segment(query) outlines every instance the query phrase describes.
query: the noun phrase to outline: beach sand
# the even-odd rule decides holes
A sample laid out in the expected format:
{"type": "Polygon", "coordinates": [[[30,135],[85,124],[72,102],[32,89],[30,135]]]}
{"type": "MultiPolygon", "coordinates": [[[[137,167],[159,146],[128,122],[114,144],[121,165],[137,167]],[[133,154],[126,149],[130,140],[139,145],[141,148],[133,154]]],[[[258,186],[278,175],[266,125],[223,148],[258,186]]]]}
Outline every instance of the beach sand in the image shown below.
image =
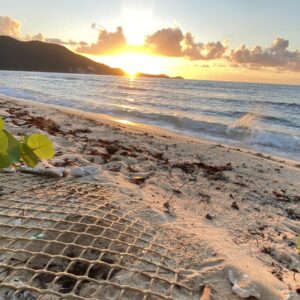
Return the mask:
{"type": "Polygon", "coordinates": [[[40,104],[28,101],[0,96],[0,116],[5,118],[6,127],[16,135],[35,133],[47,134],[54,141],[56,153],[55,157],[48,162],[41,162],[40,167],[73,169],[77,167],[93,166],[100,172],[90,178],[91,182],[107,182],[107,193],[134,217],[148,224],[154,229],[159,243],[171,253],[176,262],[176,268],[180,269],[188,285],[197,288],[203,283],[207,289],[200,299],[240,299],[232,290],[232,284],[228,275],[232,270],[235,276],[240,277],[244,274],[248,276],[260,295],[260,299],[298,299],[300,287],[300,256],[296,246],[300,228],[300,162],[269,156],[264,154],[183,136],[158,128],[116,119],[106,116],[40,104]],[[285,296],[292,290],[294,296],[290,298],[285,296]]]}

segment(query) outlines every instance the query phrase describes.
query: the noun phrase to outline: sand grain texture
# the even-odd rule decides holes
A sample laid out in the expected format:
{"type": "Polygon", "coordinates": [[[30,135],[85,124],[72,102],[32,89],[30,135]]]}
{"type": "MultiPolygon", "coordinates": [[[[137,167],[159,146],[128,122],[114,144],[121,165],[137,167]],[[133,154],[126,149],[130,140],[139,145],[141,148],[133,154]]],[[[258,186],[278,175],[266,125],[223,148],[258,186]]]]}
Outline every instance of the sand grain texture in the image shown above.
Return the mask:
{"type": "MultiPolygon", "coordinates": [[[[185,137],[153,127],[137,124],[128,125],[108,117],[38,104],[5,97],[0,97],[1,106],[0,115],[4,117],[8,128],[16,135],[40,132],[51,136],[56,148],[56,156],[47,164],[41,163],[40,167],[55,167],[69,169],[85,166],[93,166],[99,168],[99,174],[77,178],[71,176],[60,179],[65,184],[70,181],[84,181],[101,186],[113,201],[132,217],[147,223],[154,230],[157,243],[170,253],[175,262],[174,269],[180,270],[178,280],[189,287],[201,299],[241,299],[232,292],[232,285],[228,277],[229,269],[240,275],[247,274],[259,292],[261,299],[285,299],[284,293],[290,290],[294,293],[294,300],[298,297],[296,292],[300,287],[300,262],[299,253],[296,247],[297,236],[300,232],[299,190],[300,172],[298,163],[249,151],[185,137]]],[[[119,271],[112,277],[112,281],[127,285],[124,271],[119,271]]],[[[67,198],[61,205],[81,207],[81,196],[73,203],[67,198]]],[[[95,288],[92,281],[84,286],[80,286],[79,293],[95,288]]],[[[172,295],[174,299],[186,299],[178,291],[175,287],[172,295]]],[[[163,293],[165,284],[156,284],[157,293],[163,293]]],[[[145,282],[138,276],[134,276],[133,282],[145,282]]],[[[58,285],[71,285],[63,279],[58,285]]],[[[116,292],[109,289],[101,292],[108,294],[116,292]]],[[[7,197],[7,190],[0,197],[7,197]]],[[[42,197],[37,189],[36,197],[42,197]]],[[[44,181],[55,180],[44,178],[44,181]]]]}

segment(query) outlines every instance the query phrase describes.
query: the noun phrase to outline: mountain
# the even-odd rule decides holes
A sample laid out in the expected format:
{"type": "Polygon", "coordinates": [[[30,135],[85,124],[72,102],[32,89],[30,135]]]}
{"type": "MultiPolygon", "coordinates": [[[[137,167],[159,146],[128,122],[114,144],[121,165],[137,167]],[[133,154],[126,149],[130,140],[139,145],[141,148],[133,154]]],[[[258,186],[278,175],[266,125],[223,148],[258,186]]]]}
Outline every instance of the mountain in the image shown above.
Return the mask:
{"type": "Polygon", "coordinates": [[[7,36],[0,36],[0,69],[5,70],[39,71],[46,72],[82,73],[86,73],[108,75],[125,75],[125,73],[122,69],[116,68],[112,68],[104,64],[99,63],[75,53],[60,45],[35,41],[30,41],[26,42],[17,40],[7,36]]]}
{"type": "MultiPolygon", "coordinates": [[[[112,68],[104,64],[96,62],[81,55],[75,53],[69,50],[65,47],[57,44],[47,43],[39,41],[20,41],[8,36],[0,36],[0,70],[30,71],[45,72],[78,73],[123,76],[127,74],[121,68],[112,68]]],[[[137,77],[166,78],[171,78],[163,73],[158,75],[152,74],[138,73],[137,77]]],[[[182,77],[173,77],[177,79],[182,77]]]]}

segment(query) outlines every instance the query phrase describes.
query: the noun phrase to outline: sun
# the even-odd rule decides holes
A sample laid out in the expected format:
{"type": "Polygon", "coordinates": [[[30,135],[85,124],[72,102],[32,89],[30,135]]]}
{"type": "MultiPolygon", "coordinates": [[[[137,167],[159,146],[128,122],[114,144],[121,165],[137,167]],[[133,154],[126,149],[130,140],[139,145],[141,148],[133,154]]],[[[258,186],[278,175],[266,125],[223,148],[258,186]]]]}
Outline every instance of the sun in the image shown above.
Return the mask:
{"type": "MultiPolygon", "coordinates": [[[[130,77],[134,77],[138,73],[159,74],[164,73],[168,70],[165,70],[163,59],[160,57],[150,55],[146,53],[140,52],[127,51],[118,55],[110,56],[105,56],[101,57],[101,62],[113,67],[117,67],[123,69],[130,77]]],[[[99,60],[100,62],[100,57],[99,60]]]]}
{"type": "Polygon", "coordinates": [[[137,53],[125,53],[115,58],[119,61],[119,64],[120,68],[124,70],[128,75],[128,76],[133,77],[138,73],[140,73],[144,72],[144,71],[147,66],[147,62],[146,55],[144,55],[137,53]]]}
{"type": "Polygon", "coordinates": [[[139,56],[132,54],[123,54],[125,55],[120,55],[119,60],[120,58],[120,67],[129,75],[127,76],[134,77],[138,72],[142,72],[140,71],[142,64],[141,66],[140,58],[139,56]]]}
{"type": "Polygon", "coordinates": [[[135,76],[137,73],[146,72],[154,72],[158,71],[158,67],[153,64],[149,64],[149,56],[139,53],[125,53],[115,57],[115,60],[119,62],[118,63],[119,67],[121,68],[131,77],[135,76]]]}

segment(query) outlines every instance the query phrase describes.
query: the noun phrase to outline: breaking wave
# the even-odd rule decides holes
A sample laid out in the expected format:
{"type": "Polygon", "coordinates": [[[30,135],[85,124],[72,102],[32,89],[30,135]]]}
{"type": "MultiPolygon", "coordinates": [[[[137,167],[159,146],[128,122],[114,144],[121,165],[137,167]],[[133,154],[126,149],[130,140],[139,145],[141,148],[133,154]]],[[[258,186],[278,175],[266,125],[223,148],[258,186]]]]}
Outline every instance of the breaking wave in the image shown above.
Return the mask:
{"type": "Polygon", "coordinates": [[[298,136],[282,132],[282,133],[270,131],[260,128],[258,117],[254,114],[250,113],[245,114],[229,125],[216,122],[210,122],[202,120],[195,120],[184,116],[168,115],[153,113],[145,113],[135,110],[121,110],[108,110],[103,112],[105,113],[115,115],[133,120],[165,127],[181,132],[185,132],[202,136],[219,138],[234,142],[242,142],[249,145],[269,147],[291,152],[295,152],[300,151],[300,136],[298,136]]]}
{"type": "Polygon", "coordinates": [[[259,145],[272,148],[276,148],[287,152],[299,152],[300,150],[300,138],[299,136],[291,135],[284,133],[273,132],[263,131],[256,131],[245,141],[251,145],[259,145]]]}

